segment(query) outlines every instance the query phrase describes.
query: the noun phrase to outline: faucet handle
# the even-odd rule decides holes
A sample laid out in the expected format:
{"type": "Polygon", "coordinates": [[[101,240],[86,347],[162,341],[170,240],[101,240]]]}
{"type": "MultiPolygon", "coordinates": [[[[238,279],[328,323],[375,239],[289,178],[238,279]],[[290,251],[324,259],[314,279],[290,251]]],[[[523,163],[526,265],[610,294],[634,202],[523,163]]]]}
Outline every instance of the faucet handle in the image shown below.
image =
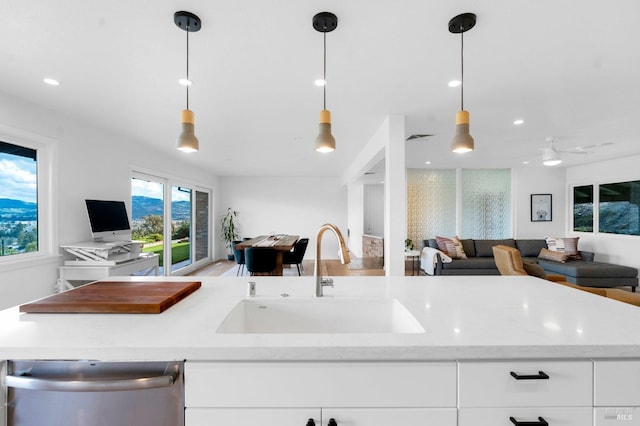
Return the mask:
{"type": "Polygon", "coordinates": [[[322,286],[333,287],[334,282],[332,278],[322,278],[321,283],[322,286]]]}

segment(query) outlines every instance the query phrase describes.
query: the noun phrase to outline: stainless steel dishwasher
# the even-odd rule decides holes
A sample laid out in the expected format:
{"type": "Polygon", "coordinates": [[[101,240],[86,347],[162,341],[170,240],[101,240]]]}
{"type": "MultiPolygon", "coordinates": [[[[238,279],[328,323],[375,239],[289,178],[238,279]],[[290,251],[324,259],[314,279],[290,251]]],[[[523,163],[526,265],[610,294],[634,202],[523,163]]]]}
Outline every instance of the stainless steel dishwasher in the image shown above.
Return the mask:
{"type": "Polygon", "coordinates": [[[7,426],[148,426],[184,426],[184,395],[183,362],[105,362],[83,361],[8,361],[4,382],[7,389],[7,426]]]}

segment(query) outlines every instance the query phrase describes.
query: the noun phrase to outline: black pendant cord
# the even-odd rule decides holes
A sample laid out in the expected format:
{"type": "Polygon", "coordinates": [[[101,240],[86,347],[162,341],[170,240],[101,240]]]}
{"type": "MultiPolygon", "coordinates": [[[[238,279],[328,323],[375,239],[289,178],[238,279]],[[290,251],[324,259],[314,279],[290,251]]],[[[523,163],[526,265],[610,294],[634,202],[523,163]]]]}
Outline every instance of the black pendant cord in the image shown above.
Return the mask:
{"type": "Polygon", "coordinates": [[[190,79],[189,78],[189,29],[187,26],[186,36],[187,34],[186,47],[186,51],[187,55],[186,60],[186,77],[187,81],[186,88],[187,88],[186,92],[186,96],[187,110],[189,110],[189,87],[191,83],[190,79]]]}
{"type": "Polygon", "coordinates": [[[464,48],[464,31],[462,31],[461,34],[461,110],[464,110],[464,52],[463,54],[464,48]]]}
{"type": "Polygon", "coordinates": [[[327,83],[326,76],[326,32],[327,31],[323,32],[324,37],[323,38],[323,53],[324,51],[323,58],[323,78],[324,82],[323,87],[323,109],[326,110],[326,87],[327,83]]]}

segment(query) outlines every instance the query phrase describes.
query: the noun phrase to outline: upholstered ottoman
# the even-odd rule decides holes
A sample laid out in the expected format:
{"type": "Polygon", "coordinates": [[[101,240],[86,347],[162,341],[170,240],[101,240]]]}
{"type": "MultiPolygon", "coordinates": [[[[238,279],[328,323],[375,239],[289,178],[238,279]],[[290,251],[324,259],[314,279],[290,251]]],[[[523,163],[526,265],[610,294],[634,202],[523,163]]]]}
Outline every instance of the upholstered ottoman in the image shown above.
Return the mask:
{"type": "Polygon", "coordinates": [[[566,276],[566,281],[583,286],[596,287],[604,287],[609,288],[623,286],[631,286],[634,292],[638,284],[638,271],[636,268],[600,262],[579,260],[574,260],[563,263],[548,260],[540,259],[537,261],[547,273],[560,274],[566,276]]]}

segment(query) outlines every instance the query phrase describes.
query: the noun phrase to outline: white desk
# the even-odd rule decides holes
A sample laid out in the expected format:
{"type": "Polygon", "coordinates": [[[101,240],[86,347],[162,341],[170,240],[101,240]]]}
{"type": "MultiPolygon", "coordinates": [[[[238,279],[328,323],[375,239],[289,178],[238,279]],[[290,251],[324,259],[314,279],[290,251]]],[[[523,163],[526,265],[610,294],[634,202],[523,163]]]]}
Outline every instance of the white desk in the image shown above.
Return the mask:
{"type": "Polygon", "coordinates": [[[57,284],[57,290],[61,292],[75,287],[69,281],[73,280],[92,281],[103,279],[112,276],[123,276],[136,274],[147,276],[153,275],[157,276],[159,271],[159,256],[156,254],[143,254],[136,259],[127,261],[113,265],[102,265],[96,264],[87,266],[83,265],[63,266],[59,267],[59,278],[57,284]]]}

